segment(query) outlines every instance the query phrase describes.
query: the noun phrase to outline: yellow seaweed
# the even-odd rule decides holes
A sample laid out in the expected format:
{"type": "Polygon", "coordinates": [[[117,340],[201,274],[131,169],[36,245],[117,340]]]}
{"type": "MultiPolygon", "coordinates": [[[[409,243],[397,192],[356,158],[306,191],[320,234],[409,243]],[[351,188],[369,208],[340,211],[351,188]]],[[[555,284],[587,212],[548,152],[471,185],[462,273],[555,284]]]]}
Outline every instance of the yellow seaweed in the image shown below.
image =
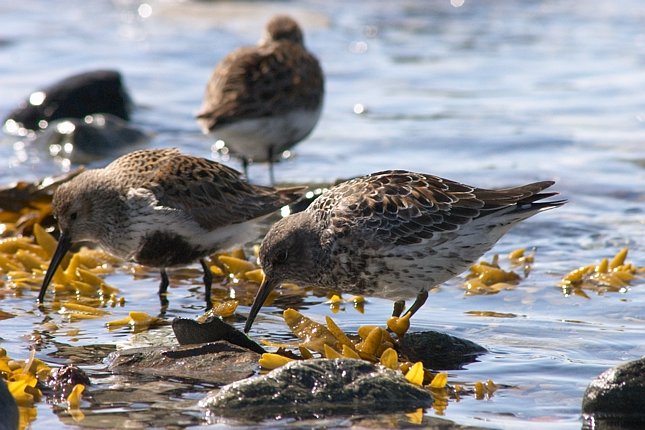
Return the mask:
{"type": "Polygon", "coordinates": [[[421,386],[423,385],[424,371],[422,362],[417,362],[406,372],[405,377],[407,380],[413,384],[421,386]]]}
{"type": "Polygon", "coordinates": [[[285,321],[290,328],[294,335],[303,341],[303,346],[320,353],[324,352],[324,344],[334,346],[338,343],[335,337],[325,326],[314,321],[304,316],[296,310],[290,308],[283,311],[283,317],[285,321]]]}
{"type": "Polygon", "coordinates": [[[509,253],[508,258],[510,260],[516,260],[521,258],[524,257],[525,249],[526,248],[519,248],[509,253]]]}
{"type": "Polygon", "coordinates": [[[1,270],[6,272],[15,271],[23,271],[23,269],[22,265],[17,262],[13,261],[6,257],[1,254],[0,255],[0,269],[3,269],[1,270]]]}
{"type": "Polygon", "coordinates": [[[238,300],[228,300],[226,301],[220,302],[214,305],[212,309],[212,313],[218,316],[226,318],[234,315],[238,305],[238,300]]]}
{"type": "Polygon", "coordinates": [[[330,346],[326,344],[323,345],[325,359],[326,358],[331,359],[341,358],[342,356],[343,355],[330,346]]]}
{"type": "Polygon", "coordinates": [[[44,229],[40,224],[36,223],[33,228],[33,232],[35,239],[36,243],[43,249],[49,259],[51,259],[54,253],[57,246],[57,242],[55,238],[44,229]]]}
{"type": "MultiPolygon", "coordinates": [[[[100,287],[105,283],[104,280],[88,270],[78,267],[76,272],[80,279],[82,281],[88,284],[96,287],[100,287]]],[[[80,256],[79,259],[80,261],[80,256]]]]}
{"type": "Polygon", "coordinates": [[[354,351],[356,351],[356,348],[353,342],[349,338],[338,326],[333,320],[333,319],[328,316],[326,316],[327,327],[332,335],[336,338],[339,344],[343,345],[348,347],[354,351]]]}
{"type": "Polygon", "coordinates": [[[27,237],[18,236],[20,237],[12,237],[0,239],[0,253],[10,254],[14,254],[19,249],[23,248],[27,245],[31,244],[31,239],[27,237]]]}
{"type": "Polygon", "coordinates": [[[396,351],[392,348],[388,348],[380,355],[380,364],[386,367],[394,370],[398,369],[398,355],[396,351]]]}
{"type": "Polygon", "coordinates": [[[258,269],[251,270],[244,273],[243,277],[247,280],[260,284],[263,282],[264,278],[264,273],[261,268],[256,268],[258,269]]]}
{"type": "Polygon", "coordinates": [[[341,352],[343,357],[358,359],[362,358],[360,356],[353,348],[343,344],[342,346],[342,350],[341,352]]]}
{"type": "Polygon", "coordinates": [[[163,321],[162,319],[152,316],[144,312],[138,311],[132,311],[128,313],[128,317],[118,320],[107,322],[106,324],[109,329],[122,326],[129,325],[136,330],[142,330],[157,325],[163,321]]]}
{"type": "Polygon", "coordinates": [[[623,248],[614,256],[609,264],[609,269],[613,270],[623,265],[627,256],[628,252],[628,248],[623,248]]]}
{"type": "Polygon", "coordinates": [[[439,389],[445,388],[447,384],[448,379],[448,375],[447,372],[438,372],[434,377],[429,385],[430,388],[439,389]]]}
{"type": "Polygon", "coordinates": [[[595,269],[596,273],[607,273],[609,265],[608,259],[606,258],[605,258],[601,260],[601,261],[596,267],[595,269]]]}
{"type": "Polygon", "coordinates": [[[379,327],[374,327],[363,341],[356,346],[357,350],[371,356],[375,356],[377,351],[383,340],[383,332],[384,330],[379,327]]]}
{"type": "Polygon", "coordinates": [[[47,266],[48,263],[46,262],[36,254],[30,251],[23,249],[19,249],[14,254],[17,261],[19,261],[26,270],[31,271],[35,269],[40,269],[47,266]]]}
{"type": "Polygon", "coordinates": [[[98,309],[94,307],[85,305],[79,303],[71,302],[67,302],[62,304],[61,312],[69,312],[74,311],[83,313],[93,315],[101,316],[110,314],[109,312],[104,310],[98,309]]]}
{"type": "Polygon", "coordinates": [[[414,412],[408,413],[405,414],[408,419],[408,422],[415,425],[419,425],[423,423],[424,409],[422,408],[416,408],[418,409],[414,412]]]}
{"type": "Polygon", "coordinates": [[[252,263],[248,261],[243,259],[225,255],[219,255],[218,258],[229,272],[237,276],[256,269],[257,267],[252,263]]]}
{"type": "Polygon", "coordinates": [[[282,366],[293,360],[293,359],[278,354],[272,353],[263,353],[259,361],[259,365],[264,369],[271,370],[282,366]]]}
{"type": "Polygon", "coordinates": [[[343,302],[343,300],[339,295],[335,294],[334,293],[330,299],[329,299],[328,303],[333,304],[339,304],[343,302]]]}
{"type": "Polygon", "coordinates": [[[75,409],[79,408],[82,395],[86,387],[82,384],[76,384],[71,391],[67,398],[69,408],[75,409]]]}
{"type": "Polygon", "coordinates": [[[310,351],[306,348],[302,346],[298,346],[298,348],[302,358],[305,359],[312,359],[313,357],[313,356],[310,351]]]}
{"type": "Polygon", "coordinates": [[[410,319],[411,315],[408,311],[404,316],[400,317],[392,316],[387,321],[387,326],[392,332],[396,333],[398,337],[403,337],[408,330],[410,326],[410,319]]]}

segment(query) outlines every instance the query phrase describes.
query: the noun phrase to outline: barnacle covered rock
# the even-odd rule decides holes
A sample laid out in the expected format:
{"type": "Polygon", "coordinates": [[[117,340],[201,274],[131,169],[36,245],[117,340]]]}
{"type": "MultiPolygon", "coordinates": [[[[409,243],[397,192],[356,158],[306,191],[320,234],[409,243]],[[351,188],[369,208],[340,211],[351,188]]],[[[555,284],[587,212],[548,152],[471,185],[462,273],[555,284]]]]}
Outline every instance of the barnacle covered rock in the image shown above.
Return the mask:
{"type": "Polygon", "coordinates": [[[360,360],[341,358],[332,360],[322,359],[290,361],[283,366],[265,375],[236,382],[208,394],[199,404],[215,416],[227,416],[256,421],[268,418],[289,416],[298,418],[340,415],[350,415],[354,413],[398,411],[408,412],[432,405],[432,397],[429,391],[410,383],[398,372],[360,360]]]}

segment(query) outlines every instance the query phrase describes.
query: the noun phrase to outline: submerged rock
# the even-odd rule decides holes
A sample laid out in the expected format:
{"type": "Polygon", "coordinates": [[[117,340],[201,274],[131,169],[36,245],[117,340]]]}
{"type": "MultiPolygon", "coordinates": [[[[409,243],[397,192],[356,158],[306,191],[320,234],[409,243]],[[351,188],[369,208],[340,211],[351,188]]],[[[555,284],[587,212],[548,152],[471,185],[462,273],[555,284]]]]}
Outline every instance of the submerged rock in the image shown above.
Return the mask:
{"type": "Polygon", "coordinates": [[[407,333],[400,342],[400,350],[411,362],[422,361],[425,368],[447,370],[460,369],[465,365],[475,361],[478,356],[488,351],[485,348],[471,341],[434,331],[428,331],[424,332],[407,333]]]}
{"type": "Polygon", "coordinates": [[[21,128],[32,130],[44,129],[52,121],[63,118],[83,118],[88,115],[98,113],[106,113],[114,115],[125,120],[129,120],[132,102],[122,82],[121,74],[114,70],[94,70],[70,76],[59,81],[49,86],[31,93],[29,97],[8,115],[3,122],[8,133],[17,134],[21,128]]]}
{"type": "Polygon", "coordinates": [[[172,323],[172,328],[177,340],[180,345],[197,344],[223,340],[261,354],[267,351],[260,345],[248,338],[245,334],[223,321],[218,317],[211,317],[202,323],[191,319],[179,318],[175,318],[172,323]]]}
{"type": "Polygon", "coordinates": [[[187,378],[212,383],[218,385],[225,385],[253,375],[257,369],[257,363],[260,355],[245,348],[222,341],[197,345],[149,347],[127,349],[114,352],[108,358],[109,369],[116,373],[134,373],[164,377],[187,378]]]}
{"type": "Polygon", "coordinates": [[[15,401],[8,388],[4,379],[0,377],[0,430],[14,430],[18,429],[19,423],[19,412],[15,401]]]}
{"type": "Polygon", "coordinates": [[[119,118],[109,114],[93,114],[80,119],[76,118],[67,118],[54,121],[40,134],[35,139],[35,145],[48,148],[49,152],[52,156],[66,158],[75,163],[88,163],[108,156],[112,157],[131,150],[133,146],[139,145],[149,140],[150,136],[119,118]]]}
{"type": "Polygon", "coordinates": [[[282,417],[306,418],[339,415],[350,415],[355,413],[370,414],[384,412],[413,411],[418,408],[431,406],[433,399],[428,391],[410,383],[398,372],[360,360],[350,359],[312,359],[314,360],[293,361],[265,375],[236,382],[211,393],[199,403],[201,407],[208,409],[210,415],[234,417],[244,420],[257,421],[267,418],[282,417]]]}
{"type": "Polygon", "coordinates": [[[616,367],[607,370],[590,383],[585,392],[582,403],[582,410],[584,417],[584,428],[595,429],[645,428],[645,356],[643,358],[622,364],[616,367]]]}

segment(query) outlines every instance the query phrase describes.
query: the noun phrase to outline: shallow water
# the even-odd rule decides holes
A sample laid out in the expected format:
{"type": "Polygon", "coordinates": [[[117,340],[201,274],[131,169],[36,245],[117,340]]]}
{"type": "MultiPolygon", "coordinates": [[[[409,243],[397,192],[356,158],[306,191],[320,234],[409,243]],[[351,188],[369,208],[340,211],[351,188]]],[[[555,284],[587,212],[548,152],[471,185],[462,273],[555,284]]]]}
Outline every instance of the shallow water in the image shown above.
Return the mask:
{"type": "MultiPolygon", "coordinates": [[[[295,156],[276,167],[278,182],[324,182],[383,169],[402,168],[432,173],[480,186],[495,187],[553,178],[569,204],[539,215],[514,229],[490,252],[504,254],[520,246],[537,247],[536,262],[529,277],[513,290],[485,296],[465,296],[459,278],[440,286],[413,320],[412,330],[439,330],[477,342],[491,351],[463,370],[451,371],[449,381],[465,383],[491,379],[504,387],[486,401],[469,397],[450,403],[443,416],[458,423],[508,429],[580,428],[580,401],[588,381],[610,366],[645,355],[644,328],[645,283],[641,280],[622,293],[590,294],[588,299],[563,295],[557,284],[563,273],[613,255],[624,245],[630,248],[629,260],[645,265],[645,29],[645,10],[637,0],[582,2],[554,1],[467,1],[459,8],[447,1],[301,2],[202,2],[152,1],[149,18],[145,4],[126,0],[31,2],[0,2],[0,114],[2,118],[31,91],[73,73],[103,66],[121,70],[137,106],[133,122],[156,134],[150,147],[176,146],[192,154],[215,157],[193,119],[213,65],[230,49],[257,41],[266,18],[279,11],[293,14],[304,26],[307,44],[321,60],[327,78],[325,105],[321,121],[311,136],[295,148],[295,156]],[[490,311],[513,314],[513,318],[469,316],[467,311],[490,311]]],[[[0,345],[14,358],[26,358],[35,345],[38,357],[54,364],[66,363],[65,345],[80,347],[96,344],[131,345],[142,339],[126,330],[108,331],[103,324],[138,309],[154,315],[158,310],[156,275],[137,280],[120,271],[107,277],[108,283],[121,289],[128,302],[105,319],[71,322],[56,313],[42,314],[34,305],[36,294],[0,299],[0,309],[18,316],[0,322],[0,345]],[[61,328],[52,334],[42,332],[41,324],[51,319],[61,328]]],[[[33,428],[100,426],[207,426],[194,403],[210,387],[150,380],[145,398],[128,398],[129,380],[102,372],[103,350],[90,349],[79,360],[94,378],[91,403],[84,403],[85,421],[76,423],[63,411],[41,401],[33,428]]],[[[0,183],[36,178],[69,168],[26,140],[5,136],[0,143],[0,183]]],[[[168,317],[193,317],[203,310],[199,279],[171,289],[168,317]]],[[[370,298],[363,316],[349,307],[333,317],[348,332],[361,325],[382,323],[391,309],[388,301],[370,298]]],[[[288,338],[278,307],[265,307],[254,329],[256,337],[288,338]]],[[[320,320],[332,313],[323,298],[308,297],[304,314],[320,320]]],[[[252,180],[267,182],[266,165],[251,167],[252,180]]],[[[237,168],[236,160],[223,160],[237,168]]]]}

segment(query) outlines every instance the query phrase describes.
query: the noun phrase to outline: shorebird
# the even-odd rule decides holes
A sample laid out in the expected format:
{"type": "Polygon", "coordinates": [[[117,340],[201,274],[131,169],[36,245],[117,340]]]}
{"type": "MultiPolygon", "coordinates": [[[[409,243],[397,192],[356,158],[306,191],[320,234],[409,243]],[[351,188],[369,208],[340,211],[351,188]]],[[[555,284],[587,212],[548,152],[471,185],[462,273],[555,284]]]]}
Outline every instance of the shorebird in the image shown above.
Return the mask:
{"type": "Polygon", "coordinates": [[[81,241],[94,242],[111,254],[146,266],[159,267],[161,272],[159,291],[163,309],[167,305],[166,292],[169,284],[166,268],[189,264],[199,259],[203,269],[207,309],[211,307],[210,293],[212,274],[204,258],[214,252],[255,239],[257,220],[300,198],[304,191],[304,187],[277,189],[270,187],[252,185],[241,178],[241,173],[211,160],[182,154],[176,149],[154,149],[136,151],[120,157],[104,168],[85,171],[59,187],[53,195],[52,209],[61,232],[59,241],[41,287],[38,299],[42,304],[48,286],[59,264],[73,243],[81,241]]]}
{"type": "Polygon", "coordinates": [[[268,23],[264,34],[257,46],[239,48],[230,53],[215,67],[207,86],[202,106],[196,117],[204,133],[213,135],[224,142],[231,153],[241,158],[245,174],[248,178],[248,164],[252,161],[269,163],[271,183],[274,179],[273,162],[281,157],[282,153],[302,140],[313,130],[321,114],[324,91],[324,76],[318,60],[304,46],[302,29],[291,17],[279,15],[272,18],[268,23]]]}
{"type": "Polygon", "coordinates": [[[553,181],[543,181],[512,188],[493,190],[478,188],[427,174],[398,170],[390,170],[371,174],[342,183],[326,191],[305,210],[282,219],[273,225],[261,244],[260,260],[265,276],[251,309],[244,330],[249,331],[257,314],[271,291],[284,282],[315,286],[346,293],[380,297],[395,300],[395,316],[399,316],[404,308],[404,300],[416,296],[416,300],[409,310],[411,316],[426,302],[429,289],[461,273],[487,251],[515,224],[539,212],[563,205],[565,200],[540,202],[558,193],[541,191],[553,185],[553,181]]]}

